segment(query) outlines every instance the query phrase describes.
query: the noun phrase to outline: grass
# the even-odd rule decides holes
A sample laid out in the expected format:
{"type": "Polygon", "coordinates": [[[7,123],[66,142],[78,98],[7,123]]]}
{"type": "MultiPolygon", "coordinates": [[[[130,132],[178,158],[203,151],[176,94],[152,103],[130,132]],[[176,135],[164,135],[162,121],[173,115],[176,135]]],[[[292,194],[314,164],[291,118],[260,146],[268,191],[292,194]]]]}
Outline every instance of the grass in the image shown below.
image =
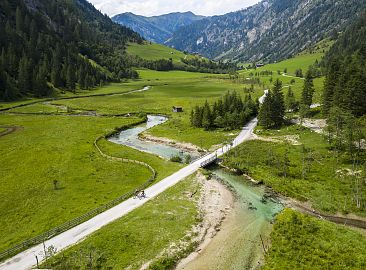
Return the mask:
{"type": "Polygon", "coordinates": [[[186,234],[198,220],[198,213],[197,202],[198,194],[192,199],[189,194],[193,193],[199,189],[199,185],[192,176],[176,185],[149,202],[120,219],[106,226],[95,233],[82,242],[74,246],[59,254],[43,265],[56,270],[59,269],[85,269],[89,261],[86,257],[82,257],[82,254],[88,254],[93,250],[94,258],[94,267],[99,270],[98,263],[102,264],[102,269],[139,269],[145,263],[155,259],[164,249],[168,249],[172,243],[176,243],[186,235],[186,234]]]}
{"type": "Polygon", "coordinates": [[[41,113],[45,114],[61,112],[61,110],[58,110],[57,107],[53,106],[49,104],[37,103],[38,104],[27,105],[29,106],[16,108],[10,110],[10,112],[15,113],[41,113]]]}
{"type": "MultiPolygon", "coordinates": [[[[352,169],[352,163],[349,156],[345,154],[341,155],[337,158],[334,152],[329,150],[327,144],[322,136],[309,130],[296,125],[283,127],[281,130],[265,131],[257,131],[258,135],[284,140],[286,136],[293,136],[301,145],[291,145],[288,143],[283,143],[256,141],[250,141],[245,143],[229,153],[225,158],[225,164],[232,167],[237,168],[247,173],[257,180],[262,181],[267,185],[271,187],[285,195],[293,197],[303,201],[309,201],[315,208],[323,211],[332,213],[341,212],[345,214],[350,213],[355,213],[362,216],[366,214],[365,208],[357,208],[354,198],[355,183],[355,179],[350,176],[341,174],[337,171],[343,169],[352,169]],[[286,154],[288,159],[286,163],[286,154]]],[[[366,191],[366,186],[359,181],[361,190],[366,191]]],[[[364,153],[362,153],[364,161],[364,153]]]]}
{"type": "Polygon", "coordinates": [[[277,216],[273,231],[271,235],[271,240],[272,246],[266,258],[266,263],[263,269],[356,269],[366,269],[366,254],[365,252],[366,240],[365,236],[351,229],[325,221],[322,221],[312,217],[306,216],[289,209],[285,209],[281,214],[277,216]]]}
{"type": "MultiPolygon", "coordinates": [[[[241,71],[240,74],[243,78],[250,78],[251,74],[259,73],[263,71],[272,71],[274,75],[270,76],[266,76],[262,75],[258,77],[265,86],[265,89],[271,88],[273,83],[269,81],[278,79],[282,81],[284,86],[283,91],[286,95],[289,86],[291,87],[295,95],[296,99],[300,100],[304,81],[304,79],[302,78],[295,77],[295,71],[302,68],[304,76],[309,66],[314,64],[317,59],[320,62],[324,55],[323,50],[317,49],[315,48],[325,48],[324,51],[329,50],[329,47],[323,47],[329,43],[323,42],[326,44],[320,43],[313,48],[312,53],[306,51],[292,58],[276,63],[266,65],[255,70],[251,70],[241,71]],[[285,69],[287,69],[287,76],[282,75],[285,69]],[[279,70],[282,74],[277,74],[279,70]]],[[[315,103],[321,103],[322,101],[323,86],[324,82],[324,77],[320,77],[315,79],[314,80],[315,91],[313,101],[315,103]]]]}
{"type": "MultiPolygon", "coordinates": [[[[1,181],[0,198],[0,236],[2,240],[0,244],[0,251],[63,223],[116,198],[145,182],[151,174],[149,170],[142,166],[109,161],[99,155],[93,145],[95,138],[110,131],[115,127],[129,125],[140,120],[136,118],[102,118],[55,116],[30,116],[0,115],[0,124],[22,126],[23,130],[14,133],[0,138],[0,161],[1,165],[0,174],[1,181]],[[54,189],[53,180],[59,181],[57,190],[54,189]]],[[[150,162],[157,167],[158,173],[166,173],[176,170],[176,165],[171,168],[167,161],[158,166],[159,162],[158,158],[151,158],[150,162]]],[[[134,154],[133,158],[139,159],[142,155],[134,154]]],[[[113,150],[114,145],[109,145],[108,150],[113,150]]]]}
{"type": "Polygon", "coordinates": [[[147,60],[173,59],[173,62],[177,63],[181,63],[181,58],[185,58],[186,56],[183,52],[158,44],[146,42],[144,44],[130,43],[127,48],[127,53],[131,55],[135,55],[147,60]]]}
{"type": "Polygon", "coordinates": [[[211,132],[207,132],[202,129],[192,128],[189,122],[191,108],[197,105],[202,105],[207,100],[216,100],[230,90],[236,89],[243,94],[241,85],[210,78],[202,78],[202,74],[189,73],[185,72],[173,72],[173,77],[168,73],[146,71],[141,74],[143,78],[146,76],[158,76],[160,82],[154,86],[148,91],[141,93],[137,93],[121,96],[94,97],[81,99],[67,100],[62,100],[54,103],[67,106],[74,109],[80,109],[85,110],[96,109],[98,113],[109,114],[137,113],[142,111],[149,113],[170,115],[171,119],[168,123],[153,128],[150,133],[156,136],[165,137],[184,142],[189,142],[205,148],[209,148],[214,145],[221,143],[231,138],[235,135],[231,132],[217,131],[211,132]],[[172,114],[172,106],[183,106],[184,112],[179,114],[172,114]],[[182,79],[174,75],[178,74],[182,76],[182,79]]]}
{"type": "Polygon", "coordinates": [[[314,53],[312,54],[305,54],[296,56],[293,58],[288,59],[277,63],[266,65],[263,67],[257,69],[257,71],[268,70],[276,71],[279,70],[282,72],[287,68],[287,74],[295,76],[295,72],[296,70],[302,68],[304,75],[308,69],[309,66],[314,64],[317,59],[320,62],[325,53],[314,53]]]}

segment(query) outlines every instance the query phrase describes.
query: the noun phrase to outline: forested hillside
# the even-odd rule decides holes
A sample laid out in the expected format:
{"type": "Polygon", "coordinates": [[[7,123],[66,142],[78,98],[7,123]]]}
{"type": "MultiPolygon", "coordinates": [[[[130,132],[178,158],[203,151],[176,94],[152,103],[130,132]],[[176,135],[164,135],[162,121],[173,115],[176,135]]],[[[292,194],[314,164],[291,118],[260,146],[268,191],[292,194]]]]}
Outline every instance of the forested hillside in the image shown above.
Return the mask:
{"type": "Polygon", "coordinates": [[[366,114],[366,33],[366,13],[363,13],[358,20],[354,23],[342,34],[326,56],[324,61],[327,72],[324,90],[324,111],[326,115],[330,114],[332,109],[340,109],[344,111],[350,112],[355,116],[361,116],[366,114]]]}
{"type": "Polygon", "coordinates": [[[85,0],[77,0],[73,1],[63,0],[1,0],[0,5],[0,48],[1,52],[0,63],[0,100],[13,100],[23,96],[32,96],[39,97],[51,95],[55,88],[72,91],[76,90],[76,84],[83,89],[87,89],[105,82],[136,76],[135,72],[131,70],[125,59],[125,46],[127,42],[142,42],[142,38],[138,34],[127,28],[113,23],[108,17],[103,15],[85,0]]]}
{"type": "Polygon", "coordinates": [[[285,59],[294,55],[325,38],[334,35],[345,28],[366,6],[365,0],[277,0],[265,0],[247,9],[220,16],[216,16],[204,19],[182,28],[175,32],[171,40],[166,43],[179,50],[199,53],[209,58],[224,59],[232,59],[243,62],[256,61],[272,62],[285,59]]]}

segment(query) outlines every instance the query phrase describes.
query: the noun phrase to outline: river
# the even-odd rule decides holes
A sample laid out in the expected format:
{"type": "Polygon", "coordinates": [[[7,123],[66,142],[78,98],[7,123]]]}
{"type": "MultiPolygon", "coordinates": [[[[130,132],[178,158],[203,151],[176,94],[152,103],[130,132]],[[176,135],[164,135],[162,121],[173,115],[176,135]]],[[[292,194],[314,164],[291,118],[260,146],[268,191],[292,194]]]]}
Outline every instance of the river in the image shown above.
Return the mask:
{"type": "Polygon", "coordinates": [[[264,251],[261,239],[262,237],[266,250],[268,250],[270,233],[272,228],[271,222],[277,213],[282,210],[282,205],[274,199],[267,199],[266,202],[262,201],[265,190],[265,186],[256,186],[248,182],[241,176],[230,173],[223,169],[217,167],[210,170],[214,177],[229,187],[236,196],[237,200],[234,208],[223,223],[221,229],[215,237],[211,241],[199,254],[195,259],[181,268],[189,270],[200,269],[234,270],[251,269],[259,269],[262,265],[264,261],[264,251]]]}
{"type": "Polygon", "coordinates": [[[179,156],[182,158],[187,155],[189,155],[193,158],[198,158],[197,154],[185,151],[182,150],[169,145],[156,143],[142,140],[139,138],[139,134],[140,134],[147,130],[156,126],[164,123],[168,121],[168,118],[164,116],[148,115],[146,123],[142,124],[130,129],[121,131],[121,132],[107,139],[114,143],[124,145],[145,152],[157,155],[163,158],[168,159],[174,156],[179,156]]]}
{"type": "MultiPolygon", "coordinates": [[[[182,269],[231,269],[235,270],[240,269],[256,269],[260,267],[263,261],[264,255],[264,249],[268,249],[269,241],[269,237],[271,230],[271,222],[276,214],[282,210],[282,205],[274,199],[261,200],[266,192],[264,186],[256,186],[250,183],[241,176],[232,174],[221,168],[215,167],[210,170],[216,180],[220,181],[229,187],[235,195],[237,199],[234,208],[223,223],[221,230],[194,260],[185,265],[182,269]],[[264,242],[262,245],[261,236],[264,242]]],[[[149,115],[147,123],[122,131],[118,134],[110,138],[109,141],[127,146],[166,158],[177,155],[182,156],[189,154],[171,146],[155,143],[140,140],[138,135],[146,130],[155,126],[166,122],[168,118],[161,116],[157,116],[149,115]]]]}

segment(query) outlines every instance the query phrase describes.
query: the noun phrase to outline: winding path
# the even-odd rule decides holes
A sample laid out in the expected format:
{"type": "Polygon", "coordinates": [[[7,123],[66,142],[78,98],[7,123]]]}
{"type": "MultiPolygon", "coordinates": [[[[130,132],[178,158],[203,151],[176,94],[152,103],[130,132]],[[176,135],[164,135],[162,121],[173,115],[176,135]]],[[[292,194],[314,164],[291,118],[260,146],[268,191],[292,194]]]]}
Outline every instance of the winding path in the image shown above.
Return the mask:
{"type": "MultiPolygon", "coordinates": [[[[148,197],[144,200],[140,200],[131,198],[108,210],[77,226],[46,241],[45,243],[46,247],[53,246],[59,251],[63,250],[81,241],[88,236],[108,224],[126,215],[135,209],[143,205],[177,183],[196,172],[200,168],[202,163],[215,157],[216,156],[220,157],[231,149],[237,146],[245,141],[249,140],[258,121],[254,119],[246,125],[235,139],[231,145],[227,145],[195,161],[182,169],[145,190],[148,197]]],[[[42,243],[29,249],[24,251],[0,264],[0,270],[12,270],[31,269],[36,263],[36,255],[41,263],[44,259],[44,248],[42,243]]]]}
{"type": "Polygon", "coordinates": [[[0,126],[0,128],[4,128],[5,130],[1,132],[0,133],[0,137],[2,137],[6,135],[10,134],[23,128],[15,126],[0,126]]]}

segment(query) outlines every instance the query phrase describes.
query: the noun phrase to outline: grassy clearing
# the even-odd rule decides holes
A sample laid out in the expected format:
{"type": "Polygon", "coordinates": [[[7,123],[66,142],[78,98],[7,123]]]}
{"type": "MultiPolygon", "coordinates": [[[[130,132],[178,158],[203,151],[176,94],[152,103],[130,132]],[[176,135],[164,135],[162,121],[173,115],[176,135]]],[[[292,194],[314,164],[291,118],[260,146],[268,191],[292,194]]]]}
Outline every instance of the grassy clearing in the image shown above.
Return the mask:
{"type": "MultiPolygon", "coordinates": [[[[273,84],[270,80],[274,81],[279,78],[283,83],[284,88],[283,89],[284,94],[286,94],[289,86],[291,87],[297,99],[300,99],[304,81],[302,78],[295,77],[295,71],[302,68],[304,76],[309,66],[314,64],[316,60],[320,61],[324,55],[324,52],[315,50],[313,53],[305,52],[293,58],[288,59],[277,63],[266,65],[263,67],[257,68],[257,70],[248,70],[240,72],[240,76],[242,76],[245,78],[250,78],[250,74],[254,74],[257,72],[268,71],[272,71],[274,75],[270,76],[263,75],[254,78],[260,78],[261,82],[263,82],[265,86],[265,90],[271,88],[273,84]],[[283,73],[286,68],[288,76],[284,76],[283,73]],[[282,74],[277,74],[279,70],[282,74]]],[[[314,99],[314,103],[321,103],[322,99],[323,85],[324,81],[324,77],[314,79],[315,91],[313,101],[314,99]]],[[[324,45],[318,45],[321,47],[324,45]]]]}
{"type": "Polygon", "coordinates": [[[157,172],[157,180],[160,180],[172,174],[184,166],[177,163],[174,163],[148,153],[142,152],[126,146],[121,145],[117,145],[106,140],[102,140],[99,144],[103,152],[107,153],[112,156],[137,160],[144,162],[152,166],[157,172]]]}
{"type": "Polygon", "coordinates": [[[43,114],[56,113],[61,112],[61,110],[58,110],[57,107],[53,106],[49,104],[38,103],[36,104],[28,105],[28,106],[11,109],[10,112],[15,113],[39,113],[43,114]]]}
{"type": "Polygon", "coordinates": [[[131,55],[135,55],[147,60],[173,59],[173,62],[176,62],[181,63],[181,58],[185,58],[186,56],[183,52],[158,44],[146,42],[144,44],[140,45],[136,43],[132,43],[128,44],[127,51],[127,53],[131,55]]]}
{"type": "MultiPolygon", "coordinates": [[[[120,83],[112,83],[105,86],[89,90],[78,90],[74,93],[68,92],[64,92],[66,91],[56,93],[56,96],[52,98],[41,98],[43,99],[35,98],[30,98],[13,102],[0,102],[0,109],[5,109],[10,108],[21,105],[27,105],[33,103],[37,102],[37,104],[41,103],[41,102],[50,100],[54,99],[65,98],[70,98],[84,96],[102,95],[106,94],[123,93],[128,92],[133,90],[137,90],[141,89],[146,86],[145,81],[141,80],[134,80],[136,81],[131,81],[120,83]]],[[[21,108],[17,108],[17,112],[22,112],[23,108],[22,106],[21,108]]]]}
{"type": "Polygon", "coordinates": [[[263,269],[362,269],[366,269],[366,255],[365,250],[366,242],[366,238],[361,234],[345,227],[325,221],[321,221],[312,217],[306,216],[289,209],[287,209],[277,216],[271,238],[272,246],[266,258],[266,264],[263,269]]]}
{"type": "Polygon", "coordinates": [[[151,81],[155,81],[157,82],[163,80],[164,82],[162,83],[177,82],[177,80],[188,80],[201,78],[201,79],[213,77],[215,75],[200,73],[195,72],[175,71],[171,71],[163,72],[144,69],[142,69],[138,71],[140,76],[142,80],[144,80],[148,82],[151,81]]]}
{"type": "Polygon", "coordinates": [[[300,68],[303,70],[304,74],[308,69],[309,66],[314,64],[317,59],[320,62],[325,53],[314,53],[312,54],[307,54],[299,55],[293,58],[288,59],[277,63],[267,65],[263,67],[257,69],[257,71],[268,70],[276,71],[279,70],[282,72],[287,68],[287,74],[295,76],[295,71],[300,68]]]}
{"type": "Polygon", "coordinates": [[[136,122],[137,118],[124,119],[118,118],[99,118],[52,116],[26,116],[0,115],[0,125],[13,125],[25,127],[20,131],[0,138],[0,161],[1,165],[0,174],[1,183],[0,196],[0,238],[0,251],[27,238],[34,236],[106,203],[133,189],[146,181],[151,173],[146,167],[109,161],[101,157],[94,148],[93,143],[95,138],[106,133],[115,127],[119,127],[136,122]],[[54,187],[54,180],[58,180],[57,191],[54,187]]]}
{"type": "MultiPolygon", "coordinates": [[[[364,208],[358,208],[354,199],[355,183],[355,179],[348,175],[341,174],[337,171],[341,169],[351,169],[352,165],[348,155],[342,155],[337,158],[333,151],[328,151],[328,146],[322,136],[309,130],[296,125],[285,127],[278,131],[256,131],[259,135],[273,138],[279,140],[286,140],[286,138],[300,143],[303,145],[291,145],[288,143],[281,143],[257,141],[252,141],[245,143],[229,153],[225,158],[225,163],[232,167],[238,168],[247,173],[257,180],[262,181],[276,190],[288,196],[294,197],[300,200],[311,202],[314,208],[330,213],[341,212],[345,214],[352,212],[365,217],[366,212],[364,208]],[[305,153],[303,147],[307,148],[305,153]]],[[[361,192],[366,188],[361,182],[360,184],[361,192]]]]}
{"type": "Polygon", "coordinates": [[[160,195],[156,198],[117,221],[106,226],[86,239],[81,243],[68,249],[50,260],[45,266],[49,266],[53,269],[87,269],[89,261],[88,256],[83,256],[83,254],[88,254],[92,251],[94,258],[94,268],[98,269],[98,263],[103,267],[100,269],[139,269],[143,264],[156,258],[163,250],[168,248],[173,243],[177,242],[184,237],[187,232],[191,229],[192,225],[198,222],[198,217],[197,200],[200,194],[196,194],[192,200],[189,195],[200,189],[199,185],[192,176],[176,185],[160,195]]]}

